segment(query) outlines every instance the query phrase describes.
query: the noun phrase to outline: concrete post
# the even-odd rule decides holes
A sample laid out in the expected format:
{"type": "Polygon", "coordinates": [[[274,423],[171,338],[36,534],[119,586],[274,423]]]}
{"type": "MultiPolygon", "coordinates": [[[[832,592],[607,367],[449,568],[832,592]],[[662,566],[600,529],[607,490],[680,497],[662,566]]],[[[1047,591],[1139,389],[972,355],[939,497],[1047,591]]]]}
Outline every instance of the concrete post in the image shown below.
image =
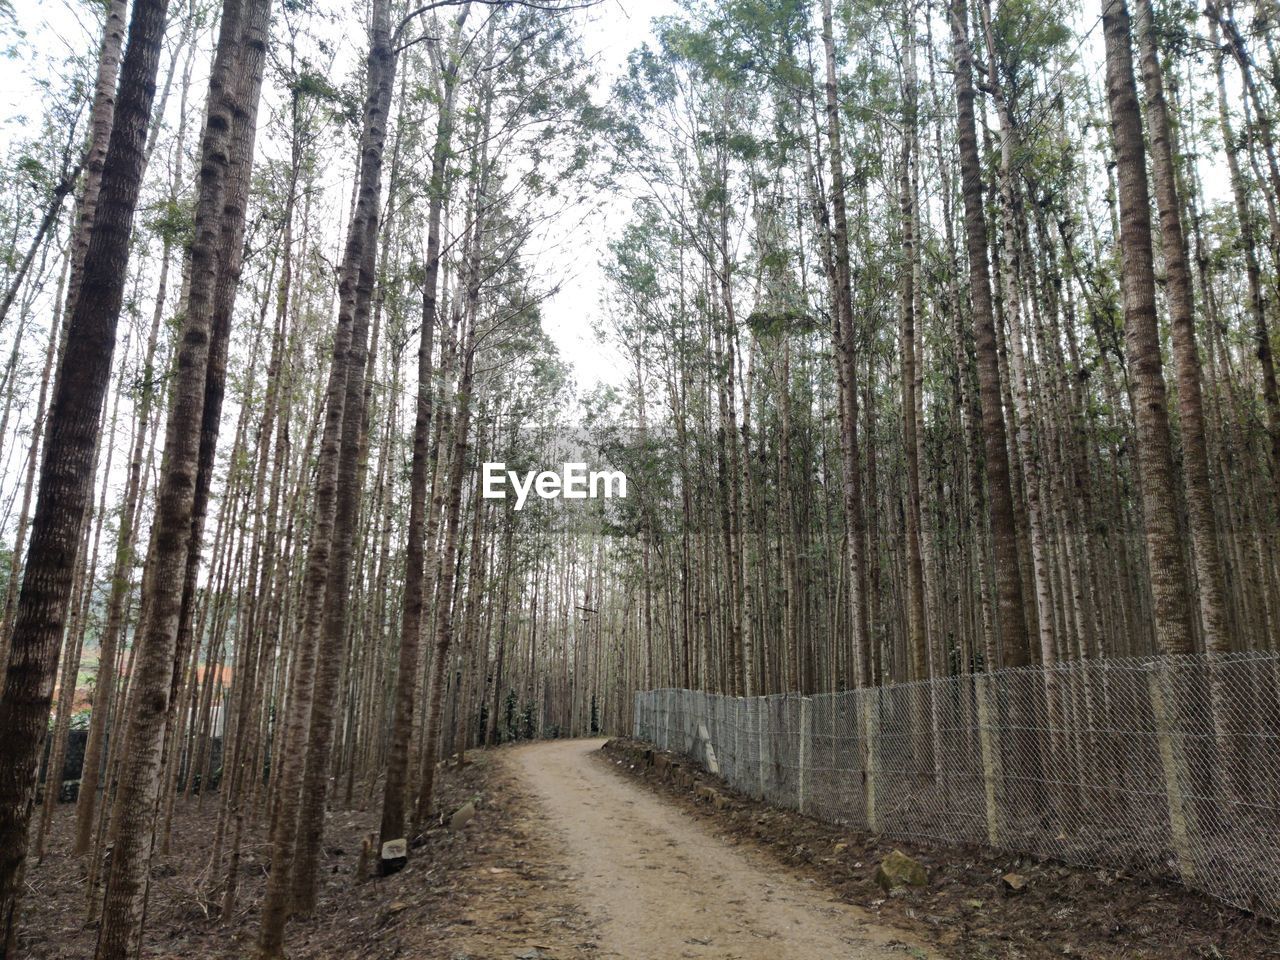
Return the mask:
{"type": "Polygon", "coordinates": [[[812,729],[812,700],[806,696],[800,700],[800,713],[798,755],[798,786],[797,809],[801,814],[805,814],[810,786],[810,748],[812,729]]]}

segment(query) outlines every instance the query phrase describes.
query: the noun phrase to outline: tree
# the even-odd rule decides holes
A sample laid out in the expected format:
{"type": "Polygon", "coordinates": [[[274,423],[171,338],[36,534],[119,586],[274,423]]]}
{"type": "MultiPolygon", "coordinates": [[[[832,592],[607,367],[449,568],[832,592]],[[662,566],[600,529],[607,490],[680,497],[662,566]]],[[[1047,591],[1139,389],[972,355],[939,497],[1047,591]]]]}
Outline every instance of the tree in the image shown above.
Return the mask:
{"type": "Polygon", "coordinates": [[[968,14],[965,0],[952,0],[949,11],[956,68],[957,115],[966,243],[969,262],[969,283],[976,349],[988,500],[993,548],[994,574],[1002,664],[1013,668],[1029,663],[1029,645],[1026,633],[1012,493],[1009,476],[1009,461],[991,292],[987,228],[982,197],[982,177],[974,113],[973,56],[967,30],[968,14]]]}
{"type": "Polygon", "coordinates": [[[434,384],[433,350],[438,322],[442,217],[446,195],[446,175],[453,134],[454,104],[462,59],[458,44],[469,10],[465,7],[455,20],[451,40],[443,49],[433,44],[431,50],[435,63],[439,110],[431,159],[420,343],[418,354],[418,381],[409,490],[410,504],[406,535],[404,591],[390,753],[387,764],[380,831],[380,869],[393,873],[404,855],[386,845],[405,839],[409,754],[417,689],[420,634],[424,614],[425,534],[434,384]]]}
{"type": "Polygon", "coordinates": [[[107,387],[129,255],[129,238],[145,165],[145,139],[155,87],[168,0],[135,0],[120,76],[120,84],[78,293],[68,322],[67,337],[46,428],[45,457],[0,704],[0,736],[13,745],[0,762],[0,951],[13,956],[16,916],[36,774],[52,692],[58,645],[67,613],[78,537],[89,497],[101,409],[107,387]]]}
{"type": "Polygon", "coordinates": [[[1193,652],[1188,581],[1181,539],[1166,394],[1157,323],[1146,156],[1139,105],[1133,71],[1129,13],[1124,0],[1105,0],[1103,8],[1108,103],[1116,157],[1121,225],[1122,277],[1126,351],[1133,388],[1146,550],[1153,605],[1153,627],[1158,647],[1162,653],[1176,654],[1193,652]]]}
{"type": "Polygon", "coordinates": [[[112,811],[110,833],[112,852],[96,960],[123,960],[136,950],[142,922],[162,770],[160,757],[173,694],[173,670],[190,552],[198,550],[199,530],[192,525],[200,484],[198,476],[208,394],[220,394],[226,365],[217,362],[229,331],[230,302],[221,330],[217,329],[219,282],[230,276],[231,289],[225,294],[233,300],[245,206],[232,180],[232,164],[239,162],[246,182],[252,155],[270,16],[270,0],[225,0],[201,146],[200,185],[190,257],[190,276],[157,496],[157,509],[148,552],[142,602],[145,611],[136,650],[119,784],[112,811]]]}

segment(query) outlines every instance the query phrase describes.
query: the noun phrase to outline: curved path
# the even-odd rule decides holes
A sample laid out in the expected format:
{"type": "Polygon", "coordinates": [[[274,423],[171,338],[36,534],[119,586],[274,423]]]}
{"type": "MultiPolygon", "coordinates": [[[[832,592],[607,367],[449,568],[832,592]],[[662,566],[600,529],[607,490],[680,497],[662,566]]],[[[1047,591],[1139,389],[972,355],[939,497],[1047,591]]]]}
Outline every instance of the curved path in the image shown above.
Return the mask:
{"type": "Polygon", "coordinates": [[[883,925],[859,909],[831,899],[814,885],[798,880],[762,857],[731,845],[657,796],[612,769],[612,763],[599,752],[600,740],[538,742],[507,753],[505,759],[536,801],[535,813],[561,842],[577,898],[590,915],[598,937],[598,957],[628,960],[871,960],[940,957],[908,934],[883,925]]]}

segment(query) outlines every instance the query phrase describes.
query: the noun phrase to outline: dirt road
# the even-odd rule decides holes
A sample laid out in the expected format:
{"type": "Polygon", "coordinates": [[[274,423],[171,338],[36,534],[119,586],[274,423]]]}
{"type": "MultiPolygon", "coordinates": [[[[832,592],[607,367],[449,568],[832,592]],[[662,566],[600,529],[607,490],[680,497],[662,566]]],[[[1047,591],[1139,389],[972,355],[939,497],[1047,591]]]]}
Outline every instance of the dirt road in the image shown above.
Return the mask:
{"type": "Polygon", "coordinates": [[[642,790],[616,772],[598,750],[603,741],[547,741],[512,751],[505,756],[553,835],[564,842],[563,854],[576,896],[589,913],[596,932],[599,957],[629,960],[827,960],[869,960],[940,957],[907,934],[881,925],[862,912],[732,846],[655,795],[642,790]]]}

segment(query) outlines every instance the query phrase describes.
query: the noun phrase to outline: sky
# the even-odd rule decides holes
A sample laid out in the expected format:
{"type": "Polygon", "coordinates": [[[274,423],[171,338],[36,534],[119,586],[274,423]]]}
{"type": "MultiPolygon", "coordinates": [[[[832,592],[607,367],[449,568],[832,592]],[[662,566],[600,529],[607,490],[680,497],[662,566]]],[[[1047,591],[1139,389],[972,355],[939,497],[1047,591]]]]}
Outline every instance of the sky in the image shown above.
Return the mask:
{"type": "MultiPolygon", "coordinates": [[[[558,286],[558,292],[543,303],[543,326],[571,370],[580,397],[602,383],[621,384],[627,376],[619,355],[594,335],[606,286],[601,264],[609,236],[621,229],[629,214],[629,204],[613,192],[594,196],[548,227],[530,255],[529,267],[542,287],[558,286]]],[[[0,155],[33,135],[45,112],[48,94],[45,84],[74,75],[67,61],[78,56],[88,67],[86,75],[91,77],[102,25],[89,0],[15,0],[15,20],[0,25],[0,79],[0,155]]],[[[585,53],[596,62],[600,79],[597,100],[603,101],[632,49],[652,38],[651,19],[677,12],[677,0],[602,0],[597,6],[572,14],[579,20],[585,53]]],[[[362,16],[350,0],[315,0],[319,9],[334,13],[332,34],[355,39],[342,41],[332,70],[340,83],[359,67],[365,47],[361,29],[350,29],[362,16]]],[[[12,529],[16,485],[21,475],[19,460],[28,448],[25,442],[5,444],[0,471],[0,535],[12,529]]],[[[354,156],[344,160],[334,151],[335,162],[321,174],[326,184],[318,202],[334,206],[322,218],[336,225],[342,220],[340,208],[349,196],[354,156]]],[[[52,306],[47,304],[32,311],[38,318],[24,335],[42,345],[23,353],[42,356],[52,306]]],[[[116,453],[108,486],[118,488],[123,484],[122,450],[129,439],[129,429],[121,423],[114,432],[116,453]]],[[[192,95],[202,99],[208,80],[208,52],[197,58],[191,82],[192,95]]],[[[278,155],[281,146],[260,135],[256,162],[278,155]]],[[[28,427],[35,407],[33,398],[21,405],[14,427],[28,427]]],[[[160,147],[150,161],[153,167],[171,162],[160,147]]],[[[166,118],[174,123],[177,111],[176,93],[167,105],[166,118]]],[[[224,421],[229,424],[238,415],[230,398],[224,421]]],[[[118,359],[130,354],[123,344],[130,332],[121,332],[118,359]]],[[[187,0],[169,0],[173,11],[184,11],[187,0]]],[[[264,91],[265,112],[276,92],[264,91]]],[[[334,235],[332,254],[336,259],[341,238],[334,235]]],[[[211,44],[211,34],[204,33],[201,43],[211,44]]],[[[149,322],[151,308],[142,308],[149,322]]]]}
{"type": "MultiPolygon", "coordinates": [[[[594,335],[593,324],[598,318],[605,282],[600,266],[608,238],[627,218],[627,204],[613,194],[593,198],[589,207],[559,221],[548,230],[534,257],[535,267],[548,284],[558,284],[560,290],[544,304],[544,328],[571,367],[579,387],[587,391],[602,382],[619,383],[626,377],[618,354],[594,335]]],[[[95,51],[100,27],[85,0],[20,0],[14,5],[18,28],[27,39],[17,57],[0,58],[0,150],[23,132],[29,122],[38,120],[43,92],[38,78],[58,75],[66,58],[95,51]]],[[[601,100],[624,67],[629,51],[652,38],[652,19],[678,12],[676,0],[602,0],[597,6],[574,15],[580,20],[585,51],[599,66],[601,100]]],[[[335,70],[344,71],[364,49],[362,44],[340,53],[335,70]]],[[[193,77],[193,89],[201,89],[205,78],[193,77]]],[[[7,46],[15,39],[10,31],[0,42],[7,46]]],[[[171,0],[174,9],[182,5],[176,0],[171,0]]]]}
{"type": "MultiPolygon", "coordinates": [[[[627,218],[628,204],[613,194],[597,197],[595,211],[581,223],[562,224],[562,236],[541,258],[548,272],[560,278],[560,292],[544,306],[543,326],[571,367],[581,389],[588,390],[601,383],[621,384],[627,375],[620,355],[607,343],[600,342],[592,331],[592,322],[598,318],[605,284],[601,263],[609,236],[620,228],[627,218]]],[[[652,39],[651,25],[654,18],[678,12],[676,0],[606,0],[584,16],[583,42],[587,53],[599,62],[602,96],[610,84],[624,69],[629,51],[652,39]]]]}
{"type": "MultiPolygon", "coordinates": [[[[621,357],[609,343],[598,340],[592,328],[599,321],[606,284],[601,267],[608,238],[619,231],[629,215],[629,201],[615,192],[592,197],[590,205],[554,222],[544,233],[530,261],[543,285],[559,285],[559,292],[543,304],[543,326],[573,370],[579,388],[587,392],[600,383],[622,384],[628,375],[621,357]]],[[[88,0],[19,0],[14,4],[18,27],[28,38],[19,56],[0,58],[0,151],[40,115],[42,91],[36,78],[55,76],[67,56],[91,54],[96,49],[99,27],[88,0]]],[[[603,101],[613,81],[625,67],[628,52],[653,38],[652,19],[678,12],[678,0],[600,0],[595,7],[572,14],[580,21],[585,52],[597,63],[600,77],[598,96],[603,101]]],[[[1086,64],[1101,62],[1101,35],[1093,2],[1086,0],[1073,14],[1081,41],[1079,53],[1086,64]]],[[[343,76],[354,69],[363,50],[362,38],[342,46],[334,70],[343,76]]],[[[1209,199],[1226,197],[1229,188],[1221,170],[1211,167],[1204,171],[1209,199]]],[[[319,7],[341,12],[343,27],[355,16],[349,0],[317,0],[319,7]]],[[[0,30],[0,46],[13,42],[12,31],[0,30]]],[[[192,89],[201,90],[207,78],[195,76],[192,89]]],[[[351,175],[345,168],[330,172],[335,179],[351,175]]],[[[170,0],[175,10],[185,6],[184,0],[170,0]]],[[[334,195],[346,196],[341,188],[334,195]]]]}

